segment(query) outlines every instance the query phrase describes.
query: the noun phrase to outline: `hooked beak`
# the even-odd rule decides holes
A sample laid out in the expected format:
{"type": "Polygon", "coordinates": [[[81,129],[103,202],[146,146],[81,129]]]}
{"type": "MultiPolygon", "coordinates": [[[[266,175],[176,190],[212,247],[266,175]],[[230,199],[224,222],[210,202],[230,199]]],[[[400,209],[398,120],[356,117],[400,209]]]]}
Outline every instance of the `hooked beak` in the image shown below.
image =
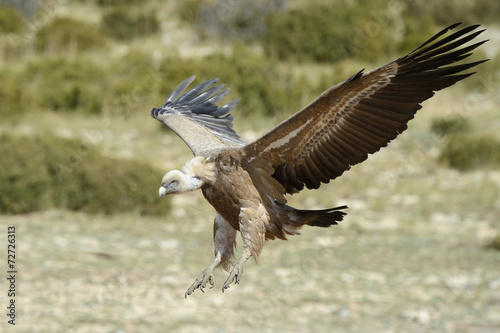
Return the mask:
{"type": "Polygon", "coordinates": [[[162,185],[159,189],[159,198],[160,198],[167,193],[167,189],[165,185],[162,185]]]}

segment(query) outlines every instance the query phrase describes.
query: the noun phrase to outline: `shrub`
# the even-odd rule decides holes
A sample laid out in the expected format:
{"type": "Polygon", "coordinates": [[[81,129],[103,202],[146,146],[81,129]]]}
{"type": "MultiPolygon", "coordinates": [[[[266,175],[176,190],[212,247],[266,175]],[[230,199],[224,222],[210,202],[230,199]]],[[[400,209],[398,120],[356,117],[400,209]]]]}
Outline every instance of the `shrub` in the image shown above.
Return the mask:
{"type": "Polygon", "coordinates": [[[158,201],[156,191],[162,174],[146,164],[127,160],[119,160],[101,156],[94,145],[76,140],[70,140],[49,136],[37,138],[15,137],[4,135],[0,137],[0,152],[2,156],[0,163],[0,189],[5,195],[0,196],[0,212],[10,214],[26,213],[43,209],[54,208],[68,209],[92,213],[102,213],[107,214],[133,212],[155,215],[166,213],[168,206],[158,201]]]}
{"type": "Polygon", "coordinates": [[[57,187],[61,190],[55,199],[58,205],[68,209],[92,213],[101,213],[108,214],[128,212],[134,211],[141,214],[158,215],[165,211],[165,203],[158,200],[156,193],[162,174],[152,169],[149,165],[133,161],[112,159],[94,155],[90,155],[81,160],[77,165],[66,172],[64,168],[62,175],[57,177],[57,187]]]}
{"type": "Polygon", "coordinates": [[[496,237],[491,240],[486,246],[487,249],[491,249],[493,250],[500,251],[500,233],[498,233],[496,237]]]}
{"type": "Polygon", "coordinates": [[[440,136],[445,136],[457,134],[464,134],[469,131],[470,127],[469,121],[465,118],[459,115],[455,115],[447,118],[434,119],[431,126],[431,131],[436,134],[440,136]]]}
{"type": "Polygon", "coordinates": [[[0,71],[0,79],[3,83],[0,87],[0,98],[3,102],[0,106],[0,114],[14,115],[30,108],[44,108],[60,112],[82,112],[90,114],[98,114],[110,109],[125,115],[138,109],[143,110],[145,103],[156,97],[159,86],[164,79],[154,67],[151,56],[144,53],[133,52],[117,59],[113,62],[106,60],[83,56],[71,58],[57,56],[41,57],[28,62],[20,69],[0,71]]]}
{"type": "Polygon", "coordinates": [[[264,44],[267,54],[276,56],[280,59],[293,59],[303,61],[334,62],[349,57],[372,61],[381,54],[388,55],[394,50],[390,27],[394,25],[392,16],[388,16],[383,0],[382,1],[362,2],[355,5],[350,5],[329,3],[313,4],[309,5],[305,8],[298,7],[285,11],[280,11],[269,15],[266,22],[267,29],[264,44]]]}
{"type": "Polygon", "coordinates": [[[192,22],[197,22],[199,15],[201,5],[202,6],[207,4],[208,3],[204,0],[186,0],[178,3],[178,10],[180,18],[190,24],[194,23],[192,22]]]}
{"type": "Polygon", "coordinates": [[[38,51],[49,53],[54,53],[67,52],[74,53],[99,48],[105,45],[105,37],[95,28],[87,24],[65,17],[57,17],[41,28],[37,31],[35,39],[35,44],[38,51]]]}
{"type": "Polygon", "coordinates": [[[0,138],[0,180],[1,191],[0,202],[0,213],[14,214],[25,213],[48,208],[46,190],[50,187],[51,179],[47,169],[44,166],[44,158],[43,151],[34,150],[33,139],[20,140],[3,134],[0,138]]]}
{"type": "Polygon", "coordinates": [[[138,37],[148,36],[156,33],[159,29],[159,22],[154,13],[146,13],[136,12],[135,9],[130,9],[126,7],[120,7],[115,9],[111,9],[108,13],[103,16],[101,24],[102,30],[109,36],[115,39],[125,41],[138,37]]]}
{"type": "Polygon", "coordinates": [[[83,110],[89,113],[96,114],[101,111],[103,101],[107,88],[107,75],[102,67],[89,60],[84,60],[80,58],[70,59],[63,57],[56,57],[54,58],[42,58],[28,64],[24,70],[22,78],[26,85],[25,89],[30,89],[30,96],[34,104],[54,110],[67,111],[83,110]]]}
{"type": "Polygon", "coordinates": [[[21,13],[15,10],[13,7],[0,5],[0,32],[5,33],[20,33],[25,26],[25,20],[21,13]]]}
{"type": "Polygon", "coordinates": [[[477,0],[473,1],[465,0],[457,0],[455,1],[435,1],[431,2],[419,1],[409,1],[404,3],[405,8],[403,12],[405,20],[409,18],[432,16],[436,24],[442,26],[447,26],[456,22],[462,22],[465,24],[475,24],[498,23],[498,14],[500,7],[500,3],[495,0],[477,0]]]}
{"type": "Polygon", "coordinates": [[[493,137],[465,135],[454,135],[449,136],[441,153],[440,160],[446,162],[450,167],[462,170],[469,170],[477,168],[500,166],[500,141],[499,141],[493,137]]]}
{"type": "Polygon", "coordinates": [[[344,10],[338,10],[331,5],[312,5],[307,11],[302,8],[293,9],[289,11],[283,11],[271,14],[267,20],[267,31],[264,45],[267,53],[277,56],[280,59],[295,59],[301,61],[312,61],[333,62],[353,54],[349,32],[351,24],[347,22],[348,18],[342,11],[344,10]]]}
{"type": "Polygon", "coordinates": [[[0,101],[2,101],[0,104],[0,116],[4,119],[8,118],[10,119],[15,118],[21,113],[23,109],[26,105],[23,96],[22,85],[19,84],[19,80],[13,74],[5,72],[0,72],[0,82],[2,82],[0,85],[0,101]]]}

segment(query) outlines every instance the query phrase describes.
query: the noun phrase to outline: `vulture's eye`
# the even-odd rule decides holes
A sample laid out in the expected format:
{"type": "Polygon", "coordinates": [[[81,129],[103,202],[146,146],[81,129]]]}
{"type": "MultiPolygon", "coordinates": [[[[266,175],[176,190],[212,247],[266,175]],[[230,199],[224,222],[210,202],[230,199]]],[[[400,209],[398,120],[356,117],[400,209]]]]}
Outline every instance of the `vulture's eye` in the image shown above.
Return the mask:
{"type": "Polygon", "coordinates": [[[169,186],[176,186],[178,182],[177,180],[172,180],[169,184],[169,186]]]}

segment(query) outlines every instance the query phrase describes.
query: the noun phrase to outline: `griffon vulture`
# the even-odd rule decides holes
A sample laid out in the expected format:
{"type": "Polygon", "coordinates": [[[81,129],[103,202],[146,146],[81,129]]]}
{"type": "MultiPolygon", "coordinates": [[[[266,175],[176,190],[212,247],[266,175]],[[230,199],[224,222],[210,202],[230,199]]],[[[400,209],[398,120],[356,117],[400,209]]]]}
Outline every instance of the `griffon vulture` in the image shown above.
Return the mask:
{"type": "Polygon", "coordinates": [[[413,51],[381,67],[365,73],[361,70],[343,82],[328,89],[307,106],[253,142],[244,143],[233,129],[233,117],[229,114],[238,103],[239,99],[220,107],[216,106],[226,95],[229,89],[223,89],[223,84],[216,85],[217,78],[204,82],[180,96],[193,80],[194,76],[189,77],[177,86],[161,107],[152,109],[151,116],[169,127],[189,146],[195,157],[180,170],[167,172],[161,181],[159,196],[201,189],[205,198],[216,210],[214,225],[215,260],[201,274],[185,293],[186,297],[199,288],[202,292],[209,282],[212,288],[215,284],[212,272],[220,266],[230,273],[221,290],[228,289],[232,282],[239,283],[245,262],[252,256],[256,261],[266,241],[278,238],[285,240],[288,235],[297,235],[302,226],[328,227],[336,224],[344,218],[347,205],[321,210],[301,210],[288,206],[284,195],[298,192],[304,188],[315,189],[340,175],[352,166],[365,160],[369,154],[377,152],[407,128],[407,123],[421,107],[421,102],[433,96],[435,91],[445,88],[473,74],[462,72],[486,60],[459,64],[455,63],[468,57],[483,41],[463,46],[483,32],[476,25],[467,27],[453,33],[447,33],[460,24],[455,24],[438,33],[413,51]],[[241,233],[243,241],[242,257],[236,263],[232,262],[237,230],[241,233]]]}

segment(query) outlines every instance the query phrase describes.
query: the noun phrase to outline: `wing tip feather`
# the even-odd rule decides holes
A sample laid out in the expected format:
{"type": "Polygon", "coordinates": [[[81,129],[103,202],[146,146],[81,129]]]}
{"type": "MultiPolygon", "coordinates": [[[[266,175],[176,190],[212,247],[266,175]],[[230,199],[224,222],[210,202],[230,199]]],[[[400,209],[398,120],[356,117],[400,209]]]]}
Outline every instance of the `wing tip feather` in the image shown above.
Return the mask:
{"type": "Polygon", "coordinates": [[[171,93],[162,107],[152,109],[150,115],[154,118],[161,121],[160,115],[172,113],[177,113],[182,116],[189,118],[203,126],[224,141],[228,141],[232,144],[243,144],[240,138],[233,129],[232,116],[230,113],[237,105],[240,99],[235,100],[220,107],[216,105],[228,94],[229,88],[222,90],[224,84],[215,85],[219,80],[219,78],[211,79],[201,83],[183,93],[194,80],[196,76],[192,75],[180,83],[171,93]]]}

